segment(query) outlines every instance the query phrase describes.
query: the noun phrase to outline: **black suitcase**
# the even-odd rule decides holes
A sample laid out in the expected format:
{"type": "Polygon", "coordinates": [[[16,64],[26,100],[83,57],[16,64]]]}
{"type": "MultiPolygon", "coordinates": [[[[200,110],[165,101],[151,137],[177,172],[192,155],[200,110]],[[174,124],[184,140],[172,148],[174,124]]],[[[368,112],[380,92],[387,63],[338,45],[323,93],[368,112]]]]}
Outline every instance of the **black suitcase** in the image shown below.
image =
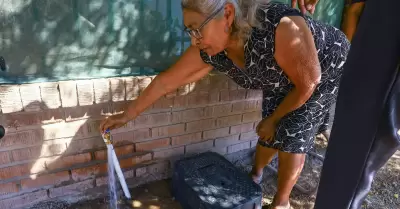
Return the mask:
{"type": "Polygon", "coordinates": [[[213,152],[207,152],[195,156],[182,159],[175,163],[172,179],[172,193],[175,198],[181,205],[185,209],[261,209],[262,199],[262,191],[259,185],[253,182],[248,175],[237,168],[230,162],[222,156],[213,152]]]}

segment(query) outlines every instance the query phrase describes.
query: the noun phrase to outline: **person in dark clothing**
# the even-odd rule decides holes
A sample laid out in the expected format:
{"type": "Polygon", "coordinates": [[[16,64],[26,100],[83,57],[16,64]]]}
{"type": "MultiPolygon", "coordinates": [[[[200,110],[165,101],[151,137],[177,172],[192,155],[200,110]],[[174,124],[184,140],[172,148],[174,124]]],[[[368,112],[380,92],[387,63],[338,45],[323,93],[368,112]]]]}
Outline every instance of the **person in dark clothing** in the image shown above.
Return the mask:
{"type": "Polygon", "coordinates": [[[351,41],[357,28],[357,27],[359,20],[364,8],[366,0],[350,0],[349,4],[345,10],[344,18],[342,26],[342,30],[346,35],[350,42],[351,41]]]}
{"type": "Polygon", "coordinates": [[[400,54],[400,29],[399,24],[400,14],[397,10],[400,6],[400,0],[369,0],[365,5],[361,18],[354,36],[340,85],[336,107],[335,118],[322,171],[314,209],[359,209],[368,193],[376,173],[400,147],[399,133],[400,125],[400,76],[399,72],[400,54]]]}

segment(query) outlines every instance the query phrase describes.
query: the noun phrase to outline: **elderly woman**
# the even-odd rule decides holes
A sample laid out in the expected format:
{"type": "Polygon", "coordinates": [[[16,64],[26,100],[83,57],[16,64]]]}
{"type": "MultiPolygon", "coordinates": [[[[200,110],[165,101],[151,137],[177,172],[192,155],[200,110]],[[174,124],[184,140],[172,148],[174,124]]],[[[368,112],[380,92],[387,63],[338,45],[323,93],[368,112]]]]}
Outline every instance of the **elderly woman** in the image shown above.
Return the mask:
{"type": "Polygon", "coordinates": [[[289,195],[303,167],[305,155],[313,146],[314,136],[319,132],[327,117],[331,104],[335,102],[343,65],[350,45],[344,34],[335,28],[315,21],[286,5],[254,0],[182,0],[185,31],[190,35],[192,44],[175,64],[155,78],[135,102],[131,104],[123,114],[112,116],[103,121],[100,128],[102,131],[120,127],[137,116],[159,98],[185,84],[199,80],[214,69],[222,72],[246,89],[259,89],[263,91],[262,121],[258,124],[257,131],[259,138],[254,166],[251,173],[254,181],[259,183],[263,169],[277,153],[279,159],[278,178],[278,189],[271,208],[290,208],[289,195]]]}

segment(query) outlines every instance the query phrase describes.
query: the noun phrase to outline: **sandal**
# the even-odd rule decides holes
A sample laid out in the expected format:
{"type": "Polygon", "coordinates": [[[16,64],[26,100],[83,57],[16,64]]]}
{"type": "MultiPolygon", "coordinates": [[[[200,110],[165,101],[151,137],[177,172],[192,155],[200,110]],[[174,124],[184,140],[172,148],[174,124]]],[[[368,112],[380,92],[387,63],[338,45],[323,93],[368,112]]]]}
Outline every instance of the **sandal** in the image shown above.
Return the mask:
{"type": "Polygon", "coordinates": [[[263,174],[262,174],[259,176],[255,175],[252,171],[249,173],[250,179],[251,177],[253,181],[257,184],[261,184],[263,178],[263,174]]]}
{"type": "MultiPolygon", "coordinates": [[[[287,206],[279,206],[276,208],[281,209],[291,209],[291,206],[289,202],[287,206]]],[[[269,205],[268,209],[272,209],[272,205],[273,204],[269,205]]]]}

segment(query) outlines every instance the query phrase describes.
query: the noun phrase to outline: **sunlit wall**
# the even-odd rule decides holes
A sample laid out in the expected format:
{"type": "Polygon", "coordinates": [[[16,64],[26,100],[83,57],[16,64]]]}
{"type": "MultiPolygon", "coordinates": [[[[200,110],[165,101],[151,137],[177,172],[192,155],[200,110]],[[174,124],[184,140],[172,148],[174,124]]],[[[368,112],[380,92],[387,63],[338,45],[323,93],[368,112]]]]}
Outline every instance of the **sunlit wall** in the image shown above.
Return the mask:
{"type": "MultiPolygon", "coordinates": [[[[4,58],[6,65],[5,71],[0,71],[0,83],[25,83],[109,77],[135,75],[151,75],[163,70],[176,60],[183,51],[189,44],[189,40],[182,31],[182,14],[180,6],[180,0],[1,0],[0,5],[0,55],[4,58]]],[[[344,1],[332,0],[325,0],[320,2],[314,17],[320,20],[336,26],[339,26],[344,1]]],[[[288,4],[291,0],[279,0],[288,4]]]]}

